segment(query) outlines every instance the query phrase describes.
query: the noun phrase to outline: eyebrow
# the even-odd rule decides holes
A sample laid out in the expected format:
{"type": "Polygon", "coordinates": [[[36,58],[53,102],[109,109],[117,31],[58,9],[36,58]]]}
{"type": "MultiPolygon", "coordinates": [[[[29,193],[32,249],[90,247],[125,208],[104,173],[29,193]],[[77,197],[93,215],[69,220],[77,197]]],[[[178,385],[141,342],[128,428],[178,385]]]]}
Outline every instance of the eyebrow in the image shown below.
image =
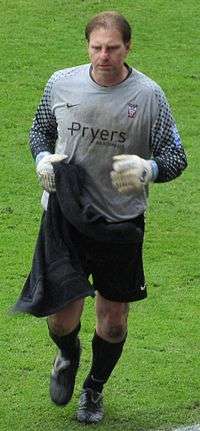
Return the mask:
{"type": "MultiPolygon", "coordinates": [[[[117,45],[117,43],[115,44],[110,44],[106,45],[106,48],[116,48],[120,47],[120,46],[119,42],[117,45]]],[[[95,48],[96,47],[100,47],[104,45],[100,43],[91,43],[91,47],[95,48]]]]}

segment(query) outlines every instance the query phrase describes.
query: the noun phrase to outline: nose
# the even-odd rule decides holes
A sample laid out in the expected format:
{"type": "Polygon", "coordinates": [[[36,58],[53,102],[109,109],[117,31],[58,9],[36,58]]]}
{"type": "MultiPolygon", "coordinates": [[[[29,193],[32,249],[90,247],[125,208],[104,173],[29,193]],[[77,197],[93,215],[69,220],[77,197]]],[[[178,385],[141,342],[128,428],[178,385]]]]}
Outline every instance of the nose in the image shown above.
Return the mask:
{"type": "Polygon", "coordinates": [[[107,60],[109,56],[108,52],[109,51],[105,49],[107,48],[102,48],[101,53],[101,57],[103,60],[107,60]]]}

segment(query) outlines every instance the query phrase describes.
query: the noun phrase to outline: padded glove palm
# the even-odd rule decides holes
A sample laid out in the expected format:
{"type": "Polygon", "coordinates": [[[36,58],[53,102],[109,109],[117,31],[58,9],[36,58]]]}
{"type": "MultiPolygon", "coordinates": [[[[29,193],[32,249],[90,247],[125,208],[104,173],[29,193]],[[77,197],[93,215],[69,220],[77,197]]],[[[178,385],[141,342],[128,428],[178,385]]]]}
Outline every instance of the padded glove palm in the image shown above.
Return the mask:
{"type": "Polygon", "coordinates": [[[156,163],[152,160],[146,160],[136,155],[118,155],[113,157],[113,170],[111,173],[111,177],[113,185],[118,191],[122,193],[126,193],[132,191],[141,191],[144,185],[147,185],[149,182],[154,180],[154,169],[153,164],[156,163]]]}
{"type": "Polygon", "coordinates": [[[40,183],[44,190],[45,190],[50,193],[51,192],[55,192],[56,188],[55,187],[55,176],[52,163],[58,162],[67,158],[67,156],[62,154],[45,154],[39,161],[37,165],[36,170],[39,180],[40,183]]]}

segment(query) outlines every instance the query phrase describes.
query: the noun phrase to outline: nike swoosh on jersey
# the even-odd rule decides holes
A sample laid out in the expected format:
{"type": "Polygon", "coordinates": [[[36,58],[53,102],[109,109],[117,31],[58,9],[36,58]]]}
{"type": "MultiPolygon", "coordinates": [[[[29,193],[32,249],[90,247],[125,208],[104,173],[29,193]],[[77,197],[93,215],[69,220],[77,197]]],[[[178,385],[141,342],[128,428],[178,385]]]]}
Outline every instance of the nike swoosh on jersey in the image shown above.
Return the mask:
{"type": "Polygon", "coordinates": [[[71,108],[79,105],[80,104],[73,104],[67,103],[66,106],[67,108],[71,108]]]}

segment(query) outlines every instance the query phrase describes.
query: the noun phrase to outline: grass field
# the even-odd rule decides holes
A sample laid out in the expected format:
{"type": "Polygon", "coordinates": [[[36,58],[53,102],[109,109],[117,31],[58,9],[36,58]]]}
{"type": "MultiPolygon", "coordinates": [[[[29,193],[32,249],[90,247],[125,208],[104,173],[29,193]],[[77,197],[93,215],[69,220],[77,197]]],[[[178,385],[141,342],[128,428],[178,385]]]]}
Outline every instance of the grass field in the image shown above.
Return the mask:
{"type": "Polygon", "coordinates": [[[133,430],[170,429],[177,425],[200,422],[200,373],[199,286],[200,282],[199,181],[199,141],[200,25],[200,7],[197,1],[180,0],[104,0],[42,0],[0,0],[1,56],[0,85],[0,113],[1,123],[0,180],[1,188],[0,211],[0,346],[1,365],[0,370],[0,431],[41,431],[45,428],[49,431],[79,430],[83,428],[75,422],[74,415],[83,380],[89,368],[90,346],[95,321],[93,300],[87,300],[81,332],[83,351],[81,366],[73,399],[67,408],[59,410],[50,403],[48,393],[49,374],[55,350],[47,335],[46,321],[23,315],[13,316],[8,313],[21,289],[30,266],[41,213],[40,202],[40,189],[35,176],[34,166],[27,143],[28,131],[46,81],[55,70],[88,61],[83,34],[86,21],[94,14],[103,10],[116,9],[124,14],[134,26],[134,46],[129,58],[130,63],[160,83],[169,99],[188,155],[189,167],[182,177],[169,184],[156,185],[152,186],[147,222],[145,253],[146,276],[149,286],[149,299],[131,306],[129,334],[124,354],[105,389],[105,401],[106,417],[98,430],[133,430]]]}

